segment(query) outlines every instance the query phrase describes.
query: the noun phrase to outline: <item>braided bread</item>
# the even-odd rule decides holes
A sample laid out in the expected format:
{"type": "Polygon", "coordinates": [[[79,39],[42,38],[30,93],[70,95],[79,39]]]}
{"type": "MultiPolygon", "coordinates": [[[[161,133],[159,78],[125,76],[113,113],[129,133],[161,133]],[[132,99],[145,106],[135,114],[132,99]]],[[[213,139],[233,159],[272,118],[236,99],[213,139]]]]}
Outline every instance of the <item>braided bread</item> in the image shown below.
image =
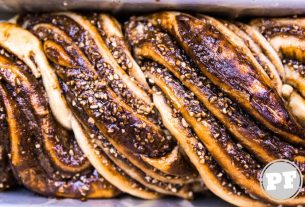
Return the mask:
{"type": "Polygon", "coordinates": [[[178,12],[164,12],[130,18],[123,29],[118,21],[109,15],[93,13],[86,15],[68,12],[45,14],[28,14],[18,17],[15,24],[0,23],[0,94],[1,158],[0,189],[6,189],[18,182],[33,191],[48,196],[82,198],[102,198],[113,197],[123,192],[144,199],[157,199],[165,194],[190,199],[195,192],[204,192],[208,189],[221,198],[232,204],[239,206],[294,205],[305,204],[304,189],[295,198],[285,201],[275,201],[266,196],[260,186],[259,177],[265,165],[277,159],[286,159],[295,163],[304,175],[305,167],[305,122],[303,35],[303,19],[254,19],[249,24],[218,19],[203,15],[194,16],[178,12]]]}

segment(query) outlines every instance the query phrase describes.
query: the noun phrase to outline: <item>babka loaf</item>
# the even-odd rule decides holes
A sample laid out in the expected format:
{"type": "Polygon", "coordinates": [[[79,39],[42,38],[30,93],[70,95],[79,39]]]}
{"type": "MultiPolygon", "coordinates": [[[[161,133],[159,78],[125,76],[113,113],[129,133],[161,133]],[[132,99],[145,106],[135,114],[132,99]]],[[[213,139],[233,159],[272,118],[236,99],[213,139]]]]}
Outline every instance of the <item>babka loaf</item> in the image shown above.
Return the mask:
{"type": "Polygon", "coordinates": [[[44,14],[27,14],[18,17],[15,23],[0,23],[0,96],[1,156],[0,189],[6,189],[18,183],[33,191],[46,196],[82,198],[107,198],[117,196],[122,192],[144,199],[155,199],[168,195],[191,199],[194,193],[204,193],[207,189],[231,204],[239,206],[294,205],[305,204],[304,187],[296,198],[285,201],[276,201],[271,199],[262,191],[259,178],[265,165],[277,159],[286,159],[295,163],[303,174],[305,173],[305,109],[303,39],[304,19],[254,19],[249,24],[224,20],[202,15],[193,16],[178,12],[164,12],[129,18],[123,29],[117,20],[106,14],[80,14],[69,12],[44,14]]]}

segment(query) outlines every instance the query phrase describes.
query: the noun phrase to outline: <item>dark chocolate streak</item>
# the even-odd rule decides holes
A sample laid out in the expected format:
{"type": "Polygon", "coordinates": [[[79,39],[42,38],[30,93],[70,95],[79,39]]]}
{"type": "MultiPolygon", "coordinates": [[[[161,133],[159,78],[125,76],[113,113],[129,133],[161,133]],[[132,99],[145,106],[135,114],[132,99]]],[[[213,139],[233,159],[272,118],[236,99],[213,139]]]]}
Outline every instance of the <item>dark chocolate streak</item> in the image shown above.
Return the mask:
{"type": "MultiPolygon", "coordinates": [[[[295,36],[301,39],[304,39],[304,32],[305,32],[304,28],[300,26],[297,24],[291,24],[285,23],[287,24],[277,23],[277,19],[260,19],[258,20],[254,20],[254,22],[259,24],[259,28],[258,28],[263,35],[264,36],[268,39],[279,35],[287,36],[292,35],[290,36],[295,36]]],[[[298,21],[301,19],[297,19],[298,21]]]]}
{"type": "MultiPolygon", "coordinates": [[[[129,41],[134,48],[135,54],[147,58],[153,59],[164,66],[190,90],[196,95],[199,101],[201,101],[218,120],[224,124],[229,131],[240,141],[242,145],[252,152],[262,163],[267,163],[275,159],[288,159],[293,161],[296,156],[304,157],[304,152],[299,152],[299,150],[288,143],[281,141],[278,137],[267,130],[260,124],[255,122],[248,113],[243,110],[224,93],[220,90],[203,75],[186,56],[184,53],[168,35],[152,25],[148,26],[147,19],[138,19],[138,21],[129,21],[126,31],[126,35],[129,41]],[[256,148],[261,148],[266,155],[262,155],[260,150],[256,148]],[[135,29],[138,26],[144,30],[135,29]]],[[[303,172],[305,168],[304,163],[295,161],[303,172]]]]}
{"type": "Polygon", "coordinates": [[[41,82],[37,82],[26,66],[9,53],[5,52],[5,57],[0,55],[0,77],[2,78],[0,83],[0,95],[3,100],[7,116],[7,121],[10,131],[10,141],[9,146],[11,157],[11,163],[13,171],[17,179],[26,187],[33,191],[47,196],[70,197],[76,198],[97,197],[109,197],[119,193],[116,189],[101,177],[98,173],[85,163],[88,162],[83,156],[75,141],[71,140],[70,135],[53,122],[53,118],[48,111],[48,107],[44,90],[41,86],[41,82]],[[52,159],[48,156],[44,150],[44,142],[46,137],[42,135],[42,128],[44,133],[50,133],[53,138],[60,140],[55,142],[54,148],[59,157],[72,168],[85,164],[85,168],[79,173],[67,173],[58,166],[55,166],[52,159]],[[77,158],[73,159],[73,157],[66,146],[72,141],[72,148],[77,158]],[[47,115],[50,123],[42,126],[41,120],[43,115],[47,115]],[[33,105],[30,99],[37,96],[40,99],[33,105]],[[37,115],[37,110],[43,108],[46,110],[37,115]],[[67,142],[61,145],[60,141],[67,142]],[[16,65],[11,61],[15,59],[16,65]]]}
{"type": "MultiPolygon", "coordinates": [[[[0,130],[1,128],[0,137],[0,190],[5,190],[10,188],[11,187],[16,185],[16,182],[13,175],[10,165],[8,153],[9,153],[9,130],[8,125],[6,119],[6,113],[4,104],[1,95],[0,97],[0,130]]],[[[1,85],[1,80],[0,83],[1,85]]]]}
{"type": "Polygon", "coordinates": [[[298,143],[304,143],[303,139],[305,135],[304,130],[294,120],[287,111],[282,100],[276,92],[271,88],[267,84],[259,74],[258,70],[247,58],[244,53],[242,53],[227,40],[224,35],[213,26],[209,20],[200,20],[194,17],[180,13],[172,15],[173,21],[166,22],[167,16],[162,14],[153,16],[153,22],[160,26],[171,33],[185,50],[187,54],[191,57],[201,70],[214,84],[220,87],[237,102],[251,114],[255,116],[258,120],[263,122],[269,128],[276,129],[275,133],[286,134],[282,136],[291,141],[298,143]],[[162,24],[162,17],[164,21],[162,24]]]}

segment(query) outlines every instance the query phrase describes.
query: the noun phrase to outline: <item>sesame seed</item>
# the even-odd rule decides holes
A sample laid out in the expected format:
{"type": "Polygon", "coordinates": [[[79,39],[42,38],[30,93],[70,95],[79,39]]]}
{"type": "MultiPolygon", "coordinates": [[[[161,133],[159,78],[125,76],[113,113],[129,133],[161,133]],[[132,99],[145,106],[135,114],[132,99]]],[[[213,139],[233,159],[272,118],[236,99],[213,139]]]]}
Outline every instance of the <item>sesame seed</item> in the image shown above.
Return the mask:
{"type": "Polygon", "coordinates": [[[91,124],[95,124],[95,120],[94,119],[90,117],[88,120],[88,123],[91,124]]]}
{"type": "Polygon", "coordinates": [[[181,122],[183,127],[187,128],[189,126],[185,119],[183,118],[182,117],[181,122]]]}

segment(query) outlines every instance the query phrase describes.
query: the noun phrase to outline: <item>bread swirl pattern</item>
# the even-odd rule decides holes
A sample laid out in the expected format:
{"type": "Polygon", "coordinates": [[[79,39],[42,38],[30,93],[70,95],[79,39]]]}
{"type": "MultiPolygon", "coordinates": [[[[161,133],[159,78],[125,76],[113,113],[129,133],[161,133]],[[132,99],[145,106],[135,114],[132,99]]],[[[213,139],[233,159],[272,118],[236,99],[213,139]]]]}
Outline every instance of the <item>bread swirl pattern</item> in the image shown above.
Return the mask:
{"type": "Polygon", "coordinates": [[[287,159],[294,162],[304,174],[305,169],[304,134],[304,119],[301,112],[304,107],[302,84],[302,64],[304,60],[302,50],[302,21],[287,19],[256,19],[249,24],[220,20],[202,15],[193,16],[178,12],[165,12],[130,18],[123,29],[117,20],[106,14],[83,15],[70,12],[46,14],[27,14],[18,18],[17,25],[3,23],[0,32],[0,46],[3,51],[0,56],[0,124],[9,135],[2,134],[4,155],[9,154],[3,161],[4,186],[13,185],[11,171],[20,182],[30,189],[43,195],[80,198],[103,197],[113,197],[122,192],[145,199],[157,199],[166,194],[191,199],[195,191],[204,191],[206,187],[219,197],[237,206],[296,205],[305,203],[304,190],[294,199],[282,202],[271,200],[262,192],[259,182],[260,173],[266,164],[277,159],[287,159]],[[299,25],[293,30],[289,25],[299,25]],[[82,181],[81,187],[75,185],[82,181]],[[25,179],[30,174],[32,179],[25,179]]]}

